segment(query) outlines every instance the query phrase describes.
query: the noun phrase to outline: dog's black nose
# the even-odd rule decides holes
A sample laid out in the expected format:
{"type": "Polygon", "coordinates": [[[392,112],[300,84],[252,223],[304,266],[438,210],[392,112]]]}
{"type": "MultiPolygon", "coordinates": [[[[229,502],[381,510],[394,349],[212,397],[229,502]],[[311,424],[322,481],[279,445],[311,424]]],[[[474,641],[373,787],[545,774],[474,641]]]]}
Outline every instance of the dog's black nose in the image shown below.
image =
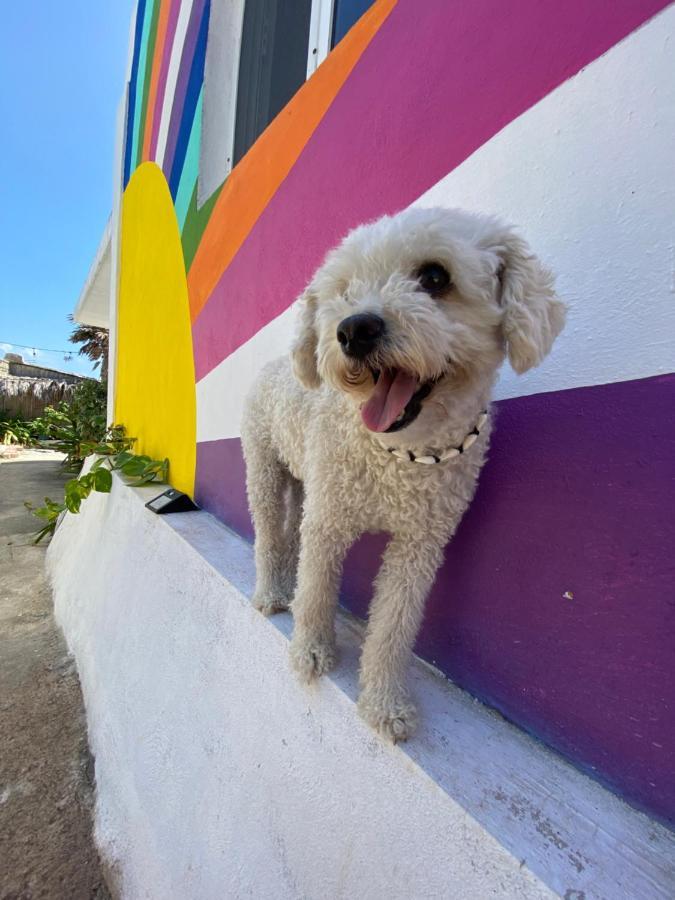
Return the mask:
{"type": "Polygon", "coordinates": [[[352,357],[362,358],[372,351],[385,331],[385,322],[378,316],[370,313],[353,315],[346,318],[340,323],[337,329],[337,338],[345,354],[352,357]]]}

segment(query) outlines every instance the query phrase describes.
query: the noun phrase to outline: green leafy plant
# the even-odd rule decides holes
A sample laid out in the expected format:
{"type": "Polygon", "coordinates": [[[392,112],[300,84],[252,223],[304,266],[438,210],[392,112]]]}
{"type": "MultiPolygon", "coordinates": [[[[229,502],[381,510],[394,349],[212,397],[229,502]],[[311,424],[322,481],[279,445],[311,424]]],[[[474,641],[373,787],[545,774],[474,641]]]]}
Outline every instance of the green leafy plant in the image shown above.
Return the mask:
{"type": "Polygon", "coordinates": [[[80,442],[79,449],[85,456],[96,455],[96,459],[87,473],[71,479],[65,484],[63,501],[58,503],[46,497],[44,506],[35,509],[29,502],[25,504],[28,509],[45,523],[35,536],[35,544],[54,532],[59,519],[64,512],[79,513],[82,501],[93,491],[109,493],[112,487],[112,471],[118,471],[125,483],[131,486],[139,486],[152,482],[168,482],[169,459],[155,460],[145,455],[135,455],[129,450],[136,439],[126,436],[124,426],[117,425],[109,428],[100,441],[80,442]]]}
{"type": "Polygon", "coordinates": [[[15,445],[20,445],[28,447],[36,444],[42,432],[42,424],[40,420],[28,421],[18,417],[12,418],[0,418],[0,443],[6,446],[15,445]]]}
{"type": "Polygon", "coordinates": [[[57,503],[46,497],[44,506],[37,508],[27,501],[23,504],[35,516],[45,521],[45,525],[35,534],[34,543],[38,543],[47,535],[53,534],[59,517],[66,509],[65,503],[57,503]]]}
{"type": "Polygon", "coordinates": [[[168,478],[169,459],[155,460],[145,455],[135,455],[127,451],[122,451],[107,457],[99,457],[94,463],[90,472],[97,473],[107,463],[110,470],[115,470],[119,471],[125,483],[131,486],[140,486],[152,482],[166,482],[168,478]]]}
{"type": "Polygon", "coordinates": [[[66,454],[64,464],[68,469],[78,470],[88,454],[87,446],[104,440],[106,433],[106,384],[92,379],[87,379],[78,385],[69,401],[60,403],[57,407],[46,407],[40,421],[40,426],[47,437],[53,441],[52,447],[66,454]]]}
{"type": "Polygon", "coordinates": [[[15,445],[27,445],[30,439],[29,431],[20,420],[13,420],[0,422],[1,443],[6,446],[15,445]]]}
{"type": "Polygon", "coordinates": [[[104,434],[101,439],[81,442],[79,448],[85,457],[92,455],[107,457],[111,457],[126,451],[130,451],[136,439],[132,437],[128,437],[124,426],[120,425],[111,425],[104,434]]]}

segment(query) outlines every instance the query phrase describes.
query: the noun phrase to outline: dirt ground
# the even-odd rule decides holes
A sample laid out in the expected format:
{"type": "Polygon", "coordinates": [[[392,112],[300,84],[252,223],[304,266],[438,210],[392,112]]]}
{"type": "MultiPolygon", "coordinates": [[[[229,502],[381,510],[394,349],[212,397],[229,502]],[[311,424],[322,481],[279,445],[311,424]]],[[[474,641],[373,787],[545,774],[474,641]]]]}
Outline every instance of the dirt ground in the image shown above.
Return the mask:
{"type": "Polygon", "coordinates": [[[0,900],[32,900],[39,897],[51,900],[110,900],[92,838],[93,786],[93,762],[88,749],[83,705],[76,669],[53,617],[51,596],[44,574],[45,543],[36,546],[31,542],[37,520],[23,508],[24,499],[39,504],[47,496],[60,500],[63,482],[70,476],[62,472],[58,455],[50,451],[23,452],[13,459],[0,459],[0,900]]]}

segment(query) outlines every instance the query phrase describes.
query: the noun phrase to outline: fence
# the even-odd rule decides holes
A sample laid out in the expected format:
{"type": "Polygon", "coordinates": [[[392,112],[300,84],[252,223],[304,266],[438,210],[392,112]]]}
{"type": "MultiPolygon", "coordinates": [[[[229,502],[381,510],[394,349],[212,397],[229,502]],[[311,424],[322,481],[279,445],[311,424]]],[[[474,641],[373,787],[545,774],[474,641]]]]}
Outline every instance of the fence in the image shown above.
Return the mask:
{"type": "Polygon", "coordinates": [[[63,381],[11,376],[0,377],[0,416],[12,418],[17,417],[25,419],[33,419],[39,417],[47,406],[54,405],[71,397],[76,385],[63,381]]]}

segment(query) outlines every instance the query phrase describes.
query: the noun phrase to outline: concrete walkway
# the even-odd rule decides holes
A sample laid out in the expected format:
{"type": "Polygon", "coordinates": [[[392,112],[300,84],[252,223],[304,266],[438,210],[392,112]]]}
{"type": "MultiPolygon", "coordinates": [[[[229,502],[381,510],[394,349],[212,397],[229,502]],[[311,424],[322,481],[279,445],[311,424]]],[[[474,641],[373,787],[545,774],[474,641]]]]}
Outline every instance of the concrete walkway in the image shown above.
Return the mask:
{"type": "Polygon", "coordinates": [[[10,460],[0,459],[0,900],[92,900],[106,900],[109,896],[103,881],[98,856],[92,841],[93,763],[88,750],[83,706],[78,678],[62,636],[53,619],[51,595],[44,576],[45,541],[36,547],[31,540],[39,521],[22,506],[26,499],[39,506],[46,496],[61,500],[64,482],[71,476],[63,472],[59,455],[51,451],[27,451],[10,460]]]}

